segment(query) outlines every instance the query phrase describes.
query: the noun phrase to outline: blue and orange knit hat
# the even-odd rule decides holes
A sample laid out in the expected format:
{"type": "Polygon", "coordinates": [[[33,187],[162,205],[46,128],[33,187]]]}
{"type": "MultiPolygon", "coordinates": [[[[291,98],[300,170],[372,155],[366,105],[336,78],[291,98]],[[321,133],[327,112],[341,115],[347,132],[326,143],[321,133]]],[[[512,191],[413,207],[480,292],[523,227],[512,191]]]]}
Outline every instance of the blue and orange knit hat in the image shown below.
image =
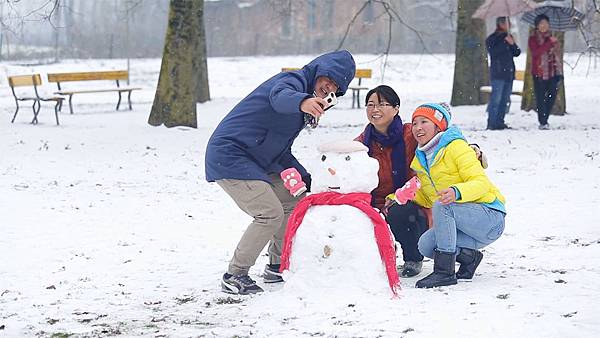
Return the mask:
{"type": "Polygon", "coordinates": [[[418,116],[422,116],[427,118],[433,122],[441,131],[445,131],[450,124],[451,118],[451,114],[449,105],[445,103],[429,103],[420,105],[416,108],[412,115],[412,121],[418,116]]]}

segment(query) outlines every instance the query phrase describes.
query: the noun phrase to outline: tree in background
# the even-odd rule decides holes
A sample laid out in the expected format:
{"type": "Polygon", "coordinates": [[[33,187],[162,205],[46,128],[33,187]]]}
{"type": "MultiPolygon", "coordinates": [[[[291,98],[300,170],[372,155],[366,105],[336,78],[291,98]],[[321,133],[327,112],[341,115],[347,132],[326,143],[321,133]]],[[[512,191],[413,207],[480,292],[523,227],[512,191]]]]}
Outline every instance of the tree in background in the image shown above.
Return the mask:
{"type": "Polygon", "coordinates": [[[488,84],[489,79],[486,47],[485,46],[486,30],[484,21],[480,19],[473,19],[472,16],[478,7],[483,4],[483,0],[458,0],[457,8],[458,9],[455,56],[455,64],[453,85],[451,101],[451,106],[470,105],[477,105],[486,103],[486,98],[480,95],[479,87],[488,84]]]}
{"type": "Polygon", "coordinates": [[[168,23],[158,84],[148,121],[149,125],[158,126],[163,124],[167,127],[182,126],[197,127],[196,103],[210,100],[206,54],[206,44],[203,13],[204,1],[171,0],[169,10],[168,23]]]}

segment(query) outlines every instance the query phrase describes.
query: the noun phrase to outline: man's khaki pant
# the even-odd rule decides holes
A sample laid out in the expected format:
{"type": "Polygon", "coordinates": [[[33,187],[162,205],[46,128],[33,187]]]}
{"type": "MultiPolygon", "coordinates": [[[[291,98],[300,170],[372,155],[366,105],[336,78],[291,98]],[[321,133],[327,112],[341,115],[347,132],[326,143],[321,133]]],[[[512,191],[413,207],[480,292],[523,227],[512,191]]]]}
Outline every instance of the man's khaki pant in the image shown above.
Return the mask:
{"type": "Polygon", "coordinates": [[[248,274],[250,267],[254,265],[263,248],[269,243],[268,249],[270,264],[279,264],[284,236],[288,218],[297,203],[305,194],[294,198],[284,186],[283,182],[278,175],[271,175],[272,184],[259,180],[245,180],[227,179],[217,180],[218,185],[234,200],[238,207],[254,219],[249,225],[238,244],[228,268],[228,273],[235,275],[248,274]]]}

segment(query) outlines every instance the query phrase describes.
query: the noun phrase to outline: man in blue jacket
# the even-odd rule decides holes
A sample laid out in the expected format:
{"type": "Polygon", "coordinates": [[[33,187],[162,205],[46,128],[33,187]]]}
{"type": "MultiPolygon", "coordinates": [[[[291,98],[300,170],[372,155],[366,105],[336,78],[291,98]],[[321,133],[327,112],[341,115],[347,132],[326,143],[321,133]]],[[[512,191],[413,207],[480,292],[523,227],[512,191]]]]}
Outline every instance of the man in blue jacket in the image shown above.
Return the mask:
{"type": "Polygon", "coordinates": [[[492,130],[500,130],[508,128],[504,120],[505,115],[508,111],[510,104],[510,97],[512,90],[513,81],[515,76],[515,67],[513,58],[519,56],[521,52],[513,37],[509,32],[510,24],[508,17],[498,17],[496,20],[496,29],[486,40],[486,46],[491,59],[490,66],[490,81],[492,89],[487,109],[488,115],[487,129],[492,130]]]}
{"type": "Polygon", "coordinates": [[[216,182],[233,199],[240,209],[253,218],[239,242],[221,283],[223,291],[236,294],[250,294],[264,291],[247,274],[268,242],[269,262],[263,274],[265,283],[283,282],[279,271],[281,249],[288,217],[298,201],[304,194],[295,197],[290,194],[279,175],[284,169],[295,168],[310,188],[310,175],[292,154],[291,148],[296,137],[310,120],[319,118],[328,104],[324,99],[331,91],[338,96],[344,95],[355,74],[355,63],[349,51],[342,50],[321,55],[298,71],[280,73],[265,81],[233,108],[217,126],[208,142],[205,157],[205,172],[207,181],[216,182]]]}

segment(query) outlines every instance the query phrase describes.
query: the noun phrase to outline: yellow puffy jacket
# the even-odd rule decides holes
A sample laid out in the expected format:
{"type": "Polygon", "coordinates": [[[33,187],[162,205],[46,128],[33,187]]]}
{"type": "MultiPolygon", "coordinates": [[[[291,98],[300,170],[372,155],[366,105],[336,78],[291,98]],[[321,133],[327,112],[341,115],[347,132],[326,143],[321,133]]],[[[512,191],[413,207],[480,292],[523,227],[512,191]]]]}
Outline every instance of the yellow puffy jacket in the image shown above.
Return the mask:
{"type": "Polygon", "coordinates": [[[443,134],[434,152],[434,159],[429,167],[427,163],[425,153],[418,148],[410,166],[416,173],[422,184],[415,197],[415,203],[430,209],[438,198],[437,192],[453,186],[457,191],[457,203],[464,203],[471,202],[484,204],[499,211],[506,212],[504,207],[505,199],[496,186],[491,183],[477,158],[475,153],[465,140],[463,135],[457,127],[451,125],[443,134]]]}

